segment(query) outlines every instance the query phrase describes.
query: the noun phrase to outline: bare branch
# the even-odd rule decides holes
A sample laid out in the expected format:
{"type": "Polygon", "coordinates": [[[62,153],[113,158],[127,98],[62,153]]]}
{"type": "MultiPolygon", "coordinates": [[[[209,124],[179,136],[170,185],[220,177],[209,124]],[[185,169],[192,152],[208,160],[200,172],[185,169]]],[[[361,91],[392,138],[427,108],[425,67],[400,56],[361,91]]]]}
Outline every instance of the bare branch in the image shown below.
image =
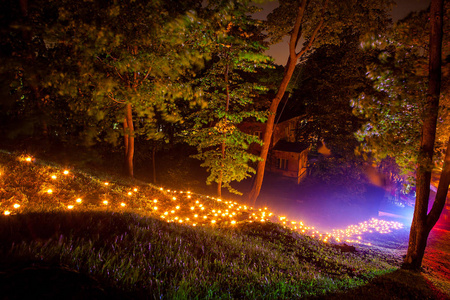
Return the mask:
{"type": "Polygon", "coordinates": [[[324,5],[322,9],[322,12],[321,19],[314,31],[307,45],[304,46],[298,54],[296,54],[295,59],[298,60],[301,56],[305,54],[305,52],[309,50],[311,47],[318,33],[322,27],[324,22],[324,18],[325,12],[326,9],[328,4],[328,0],[326,0],[324,5]]]}

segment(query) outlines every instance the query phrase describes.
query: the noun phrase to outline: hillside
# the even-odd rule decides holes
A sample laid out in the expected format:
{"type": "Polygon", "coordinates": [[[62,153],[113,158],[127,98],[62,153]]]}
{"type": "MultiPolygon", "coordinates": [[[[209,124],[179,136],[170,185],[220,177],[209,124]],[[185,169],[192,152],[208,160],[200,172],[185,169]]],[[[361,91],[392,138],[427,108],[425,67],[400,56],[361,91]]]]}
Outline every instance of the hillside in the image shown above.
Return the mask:
{"type": "Polygon", "coordinates": [[[171,190],[139,182],[94,176],[69,167],[65,168],[27,156],[0,152],[0,265],[0,287],[3,299],[21,299],[33,292],[34,296],[45,298],[59,298],[70,295],[74,298],[144,298],[183,299],[188,298],[225,299],[244,298],[289,299],[305,297],[334,297],[343,298],[366,294],[379,299],[390,299],[394,293],[401,298],[432,299],[442,295],[431,289],[420,275],[396,270],[400,260],[398,253],[381,251],[369,246],[364,235],[370,235],[374,241],[383,234],[400,227],[397,223],[374,220],[345,229],[324,234],[298,221],[294,221],[272,214],[269,209],[255,210],[233,201],[195,194],[191,191],[171,190]],[[356,248],[340,243],[340,240],[355,241],[356,248]]]}

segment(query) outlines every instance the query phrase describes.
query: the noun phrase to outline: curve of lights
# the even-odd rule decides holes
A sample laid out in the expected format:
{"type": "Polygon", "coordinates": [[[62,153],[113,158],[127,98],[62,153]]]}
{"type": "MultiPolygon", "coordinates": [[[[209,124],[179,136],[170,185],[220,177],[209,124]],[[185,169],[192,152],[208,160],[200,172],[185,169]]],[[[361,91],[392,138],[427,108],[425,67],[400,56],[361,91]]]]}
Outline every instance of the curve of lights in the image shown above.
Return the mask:
{"type": "MultiPolygon", "coordinates": [[[[125,210],[124,209],[138,210],[165,221],[193,226],[235,226],[239,223],[246,222],[276,222],[298,233],[307,235],[325,242],[362,244],[371,245],[364,241],[363,235],[372,233],[387,234],[399,229],[403,228],[403,224],[395,221],[387,221],[374,218],[356,225],[351,225],[344,229],[334,229],[329,232],[321,232],[314,227],[308,226],[301,221],[290,220],[283,216],[275,216],[267,207],[259,209],[240,204],[234,201],[229,201],[218,198],[196,194],[189,191],[172,190],[147,184],[153,191],[157,190],[161,197],[157,198],[146,194],[145,186],[124,188],[120,186],[120,190],[123,195],[118,199],[111,198],[110,191],[119,186],[112,182],[98,181],[99,187],[105,191],[104,197],[93,204],[85,205],[86,201],[79,195],[70,199],[62,200],[57,198],[61,191],[57,190],[55,182],[64,181],[63,187],[70,187],[70,180],[74,179],[76,175],[68,170],[54,168],[47,182],[42,183],[41,193],[49,200],[60,203],[62,208],[69,211],[82,210],[96,208],[125,210]],[[136,203],[142,204],[136,208],[136,203]]],[[[0,206],[1,215],[10,216],[26,210],[26,203],[14,202],[7,206],[0,206]]],[[[36,160],[30,156],[19,156],[18,160],[27,164],[33,164],[36,160]]],[[[3,169],[0,176],[7,176],[3,169]]]]}

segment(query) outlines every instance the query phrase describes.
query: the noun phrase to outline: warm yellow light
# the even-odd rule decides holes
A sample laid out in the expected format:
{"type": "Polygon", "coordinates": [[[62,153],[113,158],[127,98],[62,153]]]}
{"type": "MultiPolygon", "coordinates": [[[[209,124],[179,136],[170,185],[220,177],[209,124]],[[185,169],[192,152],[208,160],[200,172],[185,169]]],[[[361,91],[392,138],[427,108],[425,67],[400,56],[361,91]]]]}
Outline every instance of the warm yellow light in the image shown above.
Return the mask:
{"type": "Polygon", "coordinates": [[[25,161],[30,162],[32,161],[32,158],[29,156],[25,158],[25,161]]]}
{"type": "Polygon", "coordinates": [[[233,224],[236,224],[236,222],[237,221],[233,220],[232,219],[231,224],[235,225],[233,224]]]}
{"type": "Polygon", "coordinates": [[[68,170],[64,170],[63,173],[64,175],[68,175],[69,173],[69,171],[68,170]]]}
{"type": "Polygon", "coordinates": [[[186,197],[190,199],[191,197],[191,195],[189,195],[186,197]]]}
{"type": "Polygon", "coordinates": [[[136,188],[134,188],[133,191],[136,192],[139,190],[136,188]]]}
{"type": "Polygon", "coordinates": [[[212,224],[216,223],[216,220],[212,220],[211,222],[212,224]]]}
{"type": "Polygon", "coordinates": [[[47,192],[48,194],[52,194],[53,192],[53,190],[52,189],[48,189],[47,192]]]}
{"type": "Polygon", "coordinates": [[[177,211],[179,208],[180,210],[180,206],[176,206],[177,211]]]}
{"type": "Polygon", "coordinates": [[[156,199],[154,199],[153,202],[156,203],[159,201],[156,199]]]}
{"type": "Polygon", "coordinates": [[[193,206],[191,206],[190,209],[193,210],[196,208],[193,206]]]}
{"type": "Polygon", "coordinates": [[[172,200],[176,200],[176,197],[173,197],[172,200]]]}
{"type": "Polygon", "coordinates": [[[104,200],[103,203],[104,205],[108,205],[108,201],[106,200],[104,200]]]}
{"type": "Polygon", "coordinates": [[[154,208],[153,206],[153,210],[158,210],[158,207],[155,206],[154,208]]]}
{"type": "Polygon", "coordinates": [[[109,182],[104,182],[104,185],[107,186],[109,185],[109,182]]]}
{"type": "Polygon", "coordinates": [[[122,202],[120,205],[123,207],[127,206],[126,205],[126,204],[122,202]]]}
{"type": "Polygon", "coordinates": [[[6,210],[6,212],[5,210],[3,214],[6,215],[10,215],[10,211],[6,210]]]}
{"type": "Polygon", "coordinates": [[[20,207],[20,205],[16,203],[17,204],[15,204],[12,206],[16,209],[20,207]]]}
{"type": "Polygon", "coordinates": [[[197,218],[198,216],[198,214],[195,214],[194,217],[197,218]]]}
{"type": "Polygon", "coordinates": [[[67,208],[69,209],[73,209],[75,207],[72,205],[68,205],[67,208]]]}
{"type": "Polygon", "coordinates": [[[128,192],[128,195],[131,196],[132,194],[132,192],[128,192]]]}
{"type": "Polygon", "coordinates": [[[52,175],[51,178],[55,180],[57,178],[56,175],[52,175]]]}
{"type": "Polygon", "coordinates": [[[81,198],[77,198],[76,201],[77,203],[81,203],[82,201],[82,199],[81,198]]]}

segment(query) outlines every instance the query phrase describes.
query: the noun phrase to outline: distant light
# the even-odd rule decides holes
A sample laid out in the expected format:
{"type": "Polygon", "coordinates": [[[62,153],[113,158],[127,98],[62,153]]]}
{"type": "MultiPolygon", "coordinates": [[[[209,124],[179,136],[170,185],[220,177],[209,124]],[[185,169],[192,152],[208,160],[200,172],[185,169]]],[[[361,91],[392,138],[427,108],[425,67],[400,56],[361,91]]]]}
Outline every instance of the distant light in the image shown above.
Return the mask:
{"type": "Polygon", "coordinates": [[[56,175],[52,175],[51,178],[55,180],[57,178],[56,175]]]}
{"type": "Polygon", "coordinates": [[[104,185],[107,186],[109,185],[109,182],[104,182],[104,185]]]}
{"type": "Polygon", "coordinates": [[[53,192],[53,190],[52,189],[48,189],[47,192],[48,194],[52,194],[53,192]]]}
{"type": "Polygon", "coordinates": [[[68,205],[67,208],[69,209],[73,209],[75,207],[72,205],[68,205]]]}
{"type": "Polygon", "coordinates": [[[68,170],[64,170],[63,173],[64,175],[68,175],[69,173],[69,171],[68,170]]]}
{"type": "Polygon", "coordinates": [[[3,214],[7,216],[8,215],[10,215],[10,211],[6,210],[6,212],[5,210],[3,214]]]}
{"type": "Polygon", "coordinates": [[[156,199],[154,199],[153,202],[156,203],[159,201],[156,199]]]}
{"type": "Polygon", "coordinates": [[[82,201],[82,199],[81,198],[77,198],[76,201],[77,203],[81,203],[82,201]]]}
{"type": "Polygon", "coordinates": [[[103,203],[104,205],[108,205],[108,201],[106,200],[104,200],[103,203]]]}
{"type": "Polygon", "coordinates": [[[231,224],[235,225],[233,224],[236,224],[236,222],[237,221],[233,220],[232,219],[231,224]]]}
{"type": "Polygon", "coordinates": [[[174,197],[173,196],[172,200],[176,200],[178,198],[174,197]]]}
{"type": "Polygon", "coordinates": [[[136,188],[134,188],[133,191],[136,192],[139,190],[136,188]]]}
{"type": "Polygon", "coordinates": [[[17,204],[15,204],[12,206],[16,209],[20,207],[20,205],[16,203],[17,204]]]}
{"type": "Polygon", "coordinates": [[[158,210],[158,207],[155,206],[154,208],[153,206],[153,210],[158,210]]]}
{"type": "Polygon", "coordinates": [[[128,192],[128,195],[131,196],[132,194],[132,192],[128,192]]]}
{"type": "Polygon", "coordinates": [[[120,205],[123,207],[127,206],[126,205],[126,204],[122,202],[120,205]]]}
{"type": "Polygon", "coordinates": [[[32,161],[32,157],[29,156],[25,158],[25,161],[30,162],[32,161]]]}

